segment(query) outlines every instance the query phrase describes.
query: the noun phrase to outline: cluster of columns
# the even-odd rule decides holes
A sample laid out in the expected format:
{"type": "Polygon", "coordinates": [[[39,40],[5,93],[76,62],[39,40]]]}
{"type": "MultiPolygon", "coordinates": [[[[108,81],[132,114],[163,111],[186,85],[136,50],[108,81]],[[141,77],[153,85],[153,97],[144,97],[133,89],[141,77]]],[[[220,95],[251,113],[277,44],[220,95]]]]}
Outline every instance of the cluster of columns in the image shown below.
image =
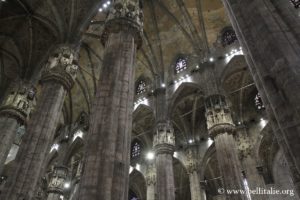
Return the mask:
{"type": "MultiPolygon", "coordinates": [[[[126,199],[128,188],[129,155],[134,84],[133,82],[136,51],[141,44],[142,22],[142,12],[137,1],[133,0],[124,1],[118,0],[114,2],[113,11],[109,15],[102,38],[105,43],[105,54],[92,114],[92,122],[89,135],[82,181],[79,193],[80,200],[113,199],[126,199]]],[[[300,117],[294,109],[299,110],[300,95],[294,95],[299,89],[299,73],[297,68],[299,61],[298,47],[289,45],[289,40],[283,33],[274,35],[270,29],[264,29],[258,33],[263,37],[257,37],[258,31],[249,31],[249,24],[255,27],[257,21],[261,21],[266,27],[281,28],[276,24],[268,5],[264,1],[254,0],[251,4],[253,8],[261,8],[256,10],[249,9],[249,2],[238,2],[234,0],[223,0],[225,6],[246,53],[250,69],[264,101],[270,104],[268,110],[274,124],[274,129],[288,160],[290,168],[294,175],[299,174],[300,168],[299,143],[300,139],[298,132],[300,117]],[[272,42],[261,42],[272,35],[272,42]],[[268,61],[260,56],[267,53],[268,61]],[[247,24],[244,19],[248,20],[247,24]]],[[[0,197],[4,200],[17,200],[21,199],[30,200],[35,197],[35,190],[45,162],[46,155],[53,140],[55,130],[66,93],[74,83],[77,69],[75,48],[68,45],[63,45],[54,50],[42,74],[42,92],[34,113],[27,125],[27,129],[22,146],[16,160],[15,174],[0,197]]],[[[229,108],[224,96],[220,94],[215,94],[207,97],[205,104],[208,130],[215,143],[218,161],[225,189],[244,189],[243,180],[235,142],[233,135],[235,131],[229,108]]],[[[156,185],[157,200],[175,200],[175,190],[172,159],[175,145],[174,131],[171,124],[165,119],[158,121],[154,141],[154,147],[156,154],[156,181],[147,181],[151,186],[156,185]]],[[[34,103],[34,97],[31,91],[25,89],[25,93],[19,90],[9,95],[4,104],[0,109],[0,128],[5,131],[1,134],[2,138],[0,142],[0,174],[19,125],[26,122],[34,103]]],[[[64,166],[55,166],[49,187],[49,200],[57,199],[63,183],[66,177],[67,171],[64,166]]],[[[198,187],[199,182],[196,178],[195,163],[191,162],[189,168],[191,188],[198,187]]],[[[244,166],[250,166],[247,170],[249,174],[255,174],[253,160],[244,157],[244,166]]],[[[233,195],[227,194],[227,199],[236,200],[244,199],[243,195],[233,195]]],[[[193,192],[192,199],[201,199],[201,194],[193,192]]],[[[299,178],[293,177],[297,188],[299,188],[299,178]]],[[[154,187],[149,187],[149,196],[153,196],[154,187]]],[[[260,184],[256,182],[252,185],[260,184]]]]}
{"type": "MultiPolygon", "coordinates": [[[[35,198],[37,185],[40,179],[51,144],[53,142],[54,136],[58,121],[62,108],[65,96],[68,90],[70,90],[75,80],[77,69],[78,68],[76,59],[77,55],[76,50],[73,46],[67,45],[59,45],[52,53],[43,71],[41,80],[42,86],[41,88],[42,92],[39,98],[39,100],[31,117],[27,124],[26,134],[25,134],[17,156],[13,175],[6,185],[4,190],[1,195],[0,199],[7,200],[17,200],[21,199],[30,200],[35,198]]],[[[59,170],[55,170],[59,174],[59,170]]]]}

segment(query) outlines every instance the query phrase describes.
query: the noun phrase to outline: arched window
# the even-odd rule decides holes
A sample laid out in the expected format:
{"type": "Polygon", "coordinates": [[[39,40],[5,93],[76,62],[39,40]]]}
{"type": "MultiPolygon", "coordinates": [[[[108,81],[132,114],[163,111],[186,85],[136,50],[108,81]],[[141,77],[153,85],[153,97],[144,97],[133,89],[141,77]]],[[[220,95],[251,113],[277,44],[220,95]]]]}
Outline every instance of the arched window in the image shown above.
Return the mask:
{"type": "Polygon", "coordinates": [[[227,29],[229,30],[224,31],[222,35],[222,44],[224,47],[228,45],[230,45],[236,41],[237,39],[237,37],[235,31],[231,29],[227,29]]]}
{"type": "Polygon", "coordinates": [[[140,80],[137,85],[136,90],[136,94],[138,95],[143,93],[146,92],[146,82],[144,80],[140,80]]]}
{"type": "Polygon", "coordinates": [[[300,0],[291,0],[292,5],[293,4],[295,8],[299,8],[300,6],[300,0]]]}
{"type": "Polygon", "coordinates": [[[258,92],[254,99],[255,105],[257,109],[257,110],[261,110],[265,108],[260,95],[258,92]]]}
{"type": "Polygon", "coordinates": [[[131,146],[131,158],[138,158],[141,154],[141,148],[142,150],[141,143],[137,140],[133,141],[133,142],[131,146]]]}
{"type": "Polygon", "coordinates": [[[187,60],[184,58],[178,58],[175,65],[175,73],[177,74],[186,69],[187,67],[187,60]]]}

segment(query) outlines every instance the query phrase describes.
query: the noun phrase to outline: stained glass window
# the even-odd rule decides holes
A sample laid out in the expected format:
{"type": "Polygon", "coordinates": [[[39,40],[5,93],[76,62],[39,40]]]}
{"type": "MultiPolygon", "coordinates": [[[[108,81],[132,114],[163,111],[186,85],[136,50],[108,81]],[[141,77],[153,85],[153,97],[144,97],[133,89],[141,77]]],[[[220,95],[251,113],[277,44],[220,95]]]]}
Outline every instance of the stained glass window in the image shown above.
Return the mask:
{"type": "Polygon", "coordinates": [[[299,8],[300,6],[300,0],[290,0],[292,4],[293,4],[295,8],[299,8]]]}
{"type": "Polygon", "coordinates": [[[136,94],[138,94],[138,95],[143,93],[146,92],[146,85],[145,81],[141,80],[140,82],[139,80],[136,90],[136,94]]]}
{"type": "Polygon", "coordinates": [[[222,38],[222,42],[223,46],[225,46],[229,45],[233,43],[237,40],[237,37],[234,30],[230,29],[228,30],[227,30],[223,33],[222,38]]]}
{"type": "Polygon", "coordinates": [[[265,108],[260,95],[258,92],[254,99],[255,105],[258,110],[261,110],[265,108]]]}
{"type": "Polygon", "coordinates": [[[140,156],[141,152],[141,146],[139,142],[138,141],[134,141],[131,148],[131,156],[132,158],[136,158],[140,156]]]}
{"type": "Polygon", "coordinates": [[[178,58],[176,62],[175,69],[175,73],[177,74],[179,73],[187,68],[187,62],[185,58],[178,58]]]}

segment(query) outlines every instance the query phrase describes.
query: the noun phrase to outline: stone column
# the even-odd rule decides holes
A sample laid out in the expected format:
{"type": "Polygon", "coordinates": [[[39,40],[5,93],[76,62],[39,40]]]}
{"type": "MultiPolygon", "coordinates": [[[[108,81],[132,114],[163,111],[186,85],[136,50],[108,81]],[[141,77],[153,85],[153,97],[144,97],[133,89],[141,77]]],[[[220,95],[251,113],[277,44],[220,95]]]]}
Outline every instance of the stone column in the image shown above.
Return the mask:
{"type": "MultiPolygon", "coordinates": [[[[238,158],[237,152],[237,148],[233,136],[234,130],[235,128],[232,121],[230,110],[223,95],[216,94],[208,97],[205,102],[206,109],[206,113],[207,125],[210,137],[214,139],[218,163],[221,175],[222,175],[224,188],[229,190],[234,189],[244,189],[242,179],[242,172],[238,158]]],[[[226,194],[226,199],[231,200],[240,200],[245,197],[239,194],[235,195],[231,194],[226,194]]]]}
{"type": "MultiPolygon", "coordinates": [[[[60,137],[58,141],[59,141],[59,146],[58,155],[52,171],[50,175],[50,179],[49,181],[47,193],[48,193],[47,200],[61,200],[61,198],[60,197],[64,195],[64,190],[65,190],[70,188],[64,188],[65,183],[66,184],[69,177],[69,170],[67,166],[65,166],[65,161],[67,154],[69,138],[69,127],[65,127],[62,132],[59,133],[60,137]]],[[[71,183],[69,183],[69,187],[71,187],[71,183]]]]}
{"type": "Polygon", "coordinates": [[[90,131],[87,138],[84,167],[80,186],[79,197],[80,200],[94,200],[103,199],[108,200],[127,199],[129,183],[130,150],[134,89],[134,66],[136,58],[136,50],[141,45],[142,37],[142,13],[136,0],[117,0],[113,4],[105,25],[105,29],[102,36],[103,42],[106,41],[103,63],[100,74],[98,85],[91,115],[91,122],[90,131]]]}
{"type": "Polygon", "coordinates": [[[54,166],[52,171],[50,175],[50,178],[48,186],[48,193],[47,200],[61,200],[61,198],[59,197],[63,196],[64,192],[64,185],[68,175],[68,168],[67,168],[63,166],[55,165],[57,166],[54,166]]]}
{"type": "Polygon", "coordinates": [[[147,200],[155,200],[155,194],[156,178],[156,170],[154,164],[150,164],[148,167],[146,176],[147,190],[147,200]]]}
{"type": "Polygon", "coordinates": [[[291,158],[292,166],[296,168],[298,175],[300,171],[300,137],[299,133],[300,129],[300,117],[299,113],[300,105],[300,74],[299,67],[300,59],[299,55],[300,51],[299,43],[291,31],[276,11],[269,1],[254,0],[250,1],[223,0],[225,7],[229,14],[232,23],[240,41],[256,85],[260,85],[258,89],[261,95],[264,94],[265,98],[270,104],[269,116],[274,115],[278,127],[277,131],[280,133],[287,150],[286,156],[291,158]]]}
{"type": "Polygon", "coordinates": [[[37,104],[36,109],[28,123],[27,130],[22,144],[16,159],[16,170],[15,175],[12,179],[10,184],[6,187],[6,191],[0,197],[1,200],[21,200],[19,199],[31,200],[34,198],[35,192],[40,175],[44,167],[47,156],[54,138],[55,131],[61,112],[66,92],[73,86],[77,68],[77,66],[75,61],[76,53],[72,47],[65,45],[56,48],[42,72],[42,77],[41,81],[42,85],[41,91],[41,95],[37,104]]]}
{"type": "Polygon", "coordinates": [[[75,177],[74,178],[72,181],[74,186],[74,188],[71,194],[69,199],[72,200],[77,200],[78,198],[79,193],[80,181],[82,173],[82,162],[81,160],[77,168],[75,177]]]}
{"type": "Polygon", "coordinates": [[[31,113],[35,104],[35,97],[36,89],[33,87],[29,87],[25,85],[19,84],[12,87],[10,92],[0,108],[0,175],[2,174],[3,168],[6,160],[15,138],[17,134],[17,130],[20,125],[25,125],[31,113]]]}
{"type": "Polygon", "coordinates": [[[157,181],[156,188],[157,196],[157,200],[175,200],[175,188],[173,168],[173,155],[175,147],[175,143],[174,130],[170,123],[164,122],[166,123],[158,123],[156,129],[156,133],[154,137],[154,147],[156,155],[156,161],[157,181]]]}
{"type": "Polygon", "coordinates": [[[200,183],[199,177],[197,171],[197,162],[194,158],[188,160],[187,171],[189,175],[190,188],[191,194],[191,200],[204,200],[202,197],[200,183]]]}
{"type": "MultiPolygon", "coordinates": [[[[243,170],[244,170],[244,177],[247,181],[249,189],[251,190],[255,190],[259,188],[263,190],[263,189],[267,189],[266,188],[263,178],[259,172],[257,163],[255,157],[255,153],[253,148],[253,143],[247,134],[246,130],[243,128],[244,129],[238,132],[237,141],[238,151],[239,157],[241,161],[243,170]]],[[[251,194],[251,199],[254,200],[266,200],[268,199],[267,195],[259,194],[251,194]]]]}

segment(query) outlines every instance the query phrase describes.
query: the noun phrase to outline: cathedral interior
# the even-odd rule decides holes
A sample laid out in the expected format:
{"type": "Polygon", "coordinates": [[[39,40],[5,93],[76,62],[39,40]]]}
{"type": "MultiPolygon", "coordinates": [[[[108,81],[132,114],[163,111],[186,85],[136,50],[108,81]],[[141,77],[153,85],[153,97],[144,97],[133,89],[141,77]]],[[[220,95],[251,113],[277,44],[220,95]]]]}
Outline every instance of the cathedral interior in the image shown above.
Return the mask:
{"type": "Polygon", "coordinates": [[[300,193],[300,0],[294,0],[41,0],[0,0],[0,200],[7,200],[299,200],[300,193]]]}

